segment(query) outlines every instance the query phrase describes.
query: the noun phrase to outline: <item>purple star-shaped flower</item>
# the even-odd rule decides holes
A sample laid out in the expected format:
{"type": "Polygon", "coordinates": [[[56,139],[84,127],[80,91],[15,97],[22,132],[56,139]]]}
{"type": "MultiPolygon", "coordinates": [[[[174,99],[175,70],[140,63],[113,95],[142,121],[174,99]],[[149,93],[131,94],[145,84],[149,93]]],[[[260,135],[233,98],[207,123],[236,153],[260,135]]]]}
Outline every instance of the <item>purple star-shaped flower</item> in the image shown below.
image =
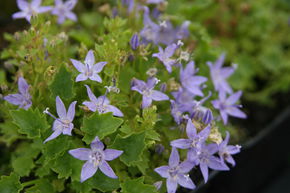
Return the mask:
{"type": "Polygon", "coordinates": [[[164,49],[166,50],[163,50],[163,48],[159,46],[159,53],[155,53],[151,56],[156,57],[164,64],[164,65],[169,73],[173,72],[172,71],[172,66],[178,62],[174,59],[169,58],[173,56],[175,51],[178,47],[176,44],[171,44],[164,49]]]}
{"type": "Polygon", "coordinates": [[[158,81],[156,78],[149,78],[146,84],[144,81],[136,79],[133,79],[132,84],[131,90],[134,90],[138,92],[143,95],[142,102],[142,107],[143,109],[148,107],[151,105],[152,101],[152,100],[157,101],[169,100],[169,97],[165,94],[159,91],[155,90],[153,90],[158,81]]]}
{"type": "Polygon", "coordinates": [[[185,69],[184,70],[181,66],[180,73],[180,79],[182,86],[186,89],[191,93],[198,96],[203,96],[203,94],[200,87],[201,84],[207,81],[207,78],[206,78],[202,76],[195,76],[196,71],[194,67],[195,66],[193,61],[192,61],[188,63],[185,69]]]}
{"type": "Polygon", "coordinates": [[[18,12],[17,12],[12,15],[13,19],[25,18],[29,23],[31,18],[34,15],[41,13],[47,12],[51,10],[53,8],[50,6],[41,6],[41,4],[42,0],[32,0],[31,3],[29,3],[25,0],[17,0],[17,4],[18,8],[22,11],[18,12]]]}
{"type": "Polygon", "coordinates": [[[229,163],[233,166],[235,166],[235,162],[232,156],[230,156],[236,154],[240,152],[241,146],[237,145],[228,145],[229,140],[230,136],[229,132],[227,130],[226,134],[226,138],[219,144],[218,151],[218,153],[222,161],[225,162],[225,161],[229,163]]]}
{"type": "Polygon", "coordinates": [[[206,145],[207,144],[203,143],[200,148],[200,151],[197,152],[195,151],[188,152],[188,156],[187,159],[196,165],[199,165],[201,171],[204,178],[205,182],[206,183],[208,179],[208,168],[210,168],[214,170],[218,170],[225,171],[229,170],[229,169],[225,163],[222,160],[215,156],[214,155],[218,150],[218,145],[214,143],[206,145]]]}
{"type": "Polygon", "coordinates": [[[59,118],[57,118],[48,111],[48,107],[44,112],[44,113],[49,115],[53,118],[55,119],[52,129],[54,131],[51,136],[50,136],[43,142],[45,143],[57,137],[61,134],[67,135],[71,135],[72,130],[74,126],[72,122],[74,118],[75,114],[75,106],[77,102],[77,101],[72,102],[69,107],[68,111],[67,112],[63,102],[59,96],[57,96],[56,99],[56,108],[59,118]]]}
{"type": "Polygon", "coordinates": [[[193,168],[192,164],[186,161],[179,163],[180,162],[180,158],[178,152],[175,148],[172,148],[172,151],[169,160],[169,165],[167,166],[162,166],[155,169],[154,171],[158,173],[161,177],[166,178],[167,178],[166,182],[167,188],[167,192],[170,193],[175,193],[177,189],[178,184],[186,188],[193,189],[195,188],[195,185],[188,175],[188,172],[193,168]]]}
{"type": "Polygon", "coordinates": [[[91,101],[87,101],[83,102],[84,105],[88,107],[91,111],[95,112],[97,111],[101,114],[109,112],[112,112],[114,116],[123,117],[123,113],[116,107],[112,105],[110,105],[110,102],[105,95],[101,96],[97,98],[93,93],[89,87],[90,86],[84,85],[86,86],[88,95],[91,101]]]}
{"type": "Polygon", "coordinates": [[[211,62],[207,62],[208,67],[209,65],[210,70],[210,74],[216,91],[224,91],[228,93],[232,93],[232,89],[229,85],[226,80],[230,75],[232,75],[235,70],[235,68],[231,67],[222,67],[225,59],[225,54],[222,54],[214,64],[211,62]]]}
{"type": "Polygon", "coordinates": [[[72,11],[72,10],[75,6],[78,0],[68,0],[64,2],[62,1],[64,0],[55,0],[55,6],[52,10],[51,13],[58,16],[58,23],[61,24],[65,21],[66,18],[71,19],[69,20],[77,21],[77,16],[72,11]]]}
{"type": "Polygon", "coordinates": [[[188,139],[179,139],[172,141],[171,142],[171,146],[182,149],[189,149],[188,152],[189,155],[193,154],[192,151],[195,154],[199,154],[197,153],[201,151],[201,147],[208,137],[210,133],[210,126],[208,126],[198,133],[197,133],[196,129],[194,125],[190,119],[189,118],[187,124],[186,128],[186,132],[188,137],[188,139]]]}
{"type": "Polygon", "coordinates": [[[120,156],[123,152],[123,151],[112,149],[105,149],[104,151],[104,144],[100,141],[98,137],[96,137],[92,142],[90,146],[92,147],[90,149],[86,148],[82,148],[74,149],[69,151],[70,154],[77,159],[81,160],[86,161],[82,168],[80,181],[83,182],[90,178],[97,172],[98,168],[107,176],[111,178],[118,178],[110,166],[107,161],[110,161],[115,159],[120,156]]]}
{"type": "Polygon", "coordinates": [[[226,98],[226,94],[224,91],[220,91],[222,92],[219,92],[219,99],[217,100],[213,100],[212,103],[215,109],[218,109],[220,112],[220,114],[225,125],[226,124],[227,124],[228,119],[228,115],[239,118],[243,118],[243,119],[247,117],[245,113],[240,110],[241,105],[237,105],[235,104],[239,99],[241,97],[242,93],[243,92],[239,91],[226,98]]]}
{"type": "Polygon", "coordinates": [[[95,58],[92,50],[90,50],[87,54],[85,59],[84,64],[82,62],[72,59],[71,60],[71,61],[75,67],[81,74],[79,74],[76,78],[76,82],[87,80],[88,78],[91,80],[99,82],[102,82],[102,78],[97,74],[102,71],[103,67],[108,63],[106,62],[100,62],[95,64],[95,58]]]}
{"type": "Polygon", "coordinates": [[[19,93],[17,94],[11,94],[4,97],[4,101],[5,100],[10,103],[14,105],[18,105],[20,109],[21,108],[26,109],[26,110],[31,107],[32,103],[31,99],[31,95],[29,93],[29,86],[26,81],[23,77],[19,77],[18,82],[18,87],[19,93]]]}

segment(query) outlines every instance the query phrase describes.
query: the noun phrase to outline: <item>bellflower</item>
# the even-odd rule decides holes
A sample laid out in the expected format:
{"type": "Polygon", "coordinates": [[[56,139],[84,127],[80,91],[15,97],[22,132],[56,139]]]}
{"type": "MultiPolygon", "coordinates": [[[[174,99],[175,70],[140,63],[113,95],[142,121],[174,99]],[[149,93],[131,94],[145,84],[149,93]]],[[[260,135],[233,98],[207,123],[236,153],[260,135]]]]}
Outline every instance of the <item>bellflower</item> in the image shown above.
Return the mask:
{"type": "Polygon", "coordinates": [[[225,54],[222,54],[214,64],[211,62],[207,62],[208,67],[209,65],[210,70],[210,74],[216,91],[223,91],[227,93],[232,93],[232,89],[227,82],[226,78],[227,79],[230,75],[232,75],[235,70],[235,68],[231,67],[222,67],[225,59],[225,54]]]}
{"type": "Polygon", "coordinates": [[[195,104],[193,108],[192,109],[191,113],[191,117],[195,119],[196,120],[200,120],[206,125],[212,122],[214,118],[212,112],[209,108],[203,106],[203,104],[207,99],[211,97],[211,91],[208,96],[199,101],[195,101],[195,104]]]}
{"type": "Polygon", "coordinates": [[[107,176],[114,179],[118,178],[110,166],[107,161],[111,161],[115,159],[120,156],[123,152],[123,151],[112,149],[105,149],[104,151],[104,144],[100,141],[98,137],[96,137],[92,142],[90,146],[92,147],[90,149],[86,148],[82,148],[74,149],[69,151],[70,154],[77,159],[84,161],[86,161],[82,168],[80,181],[83,182],[90,178],[97,172],[98,168],[107,176]]]}
{"type": "Polygon", "coordinates": [[[37,14],[47,12],[51,10],[53,8],[50,6],[41,6],[41,4],[42,0],[33,0],[29,3],[28,1],[24,0],[17,0],[17,4],[18,8],[22,11],[14,13],[12,16],[13,19],[25,18],[29,23],[30,21],[32,16],[37,14]]]}
{"type": "Polygon", "coordinates": [[[183,187],[190,189],[194,189],[195,185],[188,175],[188,172],[192,169],[193,165],[190,163],[186,161],[180,163],[180,158],[178,152],[176,148],[172,148],[172,151],[169,160],[169,165],[167,166],[163,166],[159,167],[154,170],[156,172],[162,177],[168,179],[166,180],[167,192],[170,193],[175,193],[177,189],[178,184],[183,187]]]}
{"type": "Polygon", "coordinates": [[[164,65],[169,73],[173,72],[172,71],[172,66],[178,62],[174,59],[169,58],[173,56],[175,51],[178,47],[176,44],[171,44],[165,48],[165,50],[161,47],[159,45],[159,53],[155,53],[151,56],[156,57],[164,64],[164,65]]]}
{"type": "Polygon", "coordinates": [[[31,99],[31,95],[29,93],[29,86],[26,81],[23,77],[19,77],[18,82],[18,87],[19,93],[17,94],[11,94],[4,97],[4,101],[5,100],[10,103],[14,105],[18,105],[20,109],[21,108],[26,109],[26,110],[31,107],[32,103],[31,99]]]}
{"type": "Polygon", "coordinates": [[[95,58],[92,50],[90,50],[87,54],[85,59],[84,64],[82,62],[72,59],[71,60],[71,61],[75,67],[81,74],[79,74],[76,78],[76,82],[87,80],[88,78],[91,80],[99,82],[102,82],[102,78],[97,74],[102,71],[103,67],[108,63],[106,62],[100,62],[95,64],[95,58]]]}
{"type": "Polygon", "coordinates": [[[181,66],[180,73],[180,79],[182,86],[186,89],[191,93],[198,96],[203,96],[203,94],[200,87],[201,84],[207,81],[207,78],[206,78],[202,76],[195,76],[196,71],[194,67],[195,66],[193,61],[192,61],[188,63],[185,69],[184,70],[181,66]]]}
{"type": "Polygon", "coordinates": [[[116,107],[112,105],[110,105],[110,101],[108,99],[105,95],[98,97],[98,98],[94,95],[89,86],[85,85],[86,86],[88,95],[91,101],[87,101],[83,102],[84,105],[88,107],[91,111],[95,112],[98,111],[100,115],[101,114],[109,112],[112,112],[114,116],[123,117],[123,113],[116,107]]]}
{"type": "Polygon", "coordinates": [[[74,118],[75,114],[75,106],[77,102],[77,101],[72,102],[69,107],[68,111],[67,112],[63,102],[59,96],[57,96],[56,99],[56,108],[59,118],[57,118],[48,111],[49,109],[47,108],[44,112],[44,113],[49,115],[53,118],[55,119],[52,129],[53,131],[52,135],[47,138],[44,142],[45,143],[57,137],[61,134],[67,135],[71,135],[72,130],[74,126],[72,122],[74,118]]]}
{"type": "Polygon", "coordinates": [[[208,137],[210,133],[210,126],[208,126],[198,133],[197,133],[196,129],[194,125],[190,119],[189,118],[187,124],[186,128],[186,132],[188,137],[188,139],[179,139],[172,141],[171,142],[171,146],[182,149],[189,149],[188,151],[188,155],[195,154],[191,152],[195,152],[197,154],[201,151],[201,147],[208,137]]]}
{"type": "Polygon", "coordinates": [[[208,179],[208,168],[210,168],[214,170],[226,171],[229,170],[229,169],[225,163],[217,157],[213,155],[218,152],[218,145],[214,143],[206,145],[207,144],[203,143],[200,148],[200,151],[197,152],[195,151],[188,152],[188,160],[193,162],[195,165],[199,165],[199,166],[205,182],[206,183],[208,179]]]}
{"type": "Polygon", "coordinates": [[[153,90],[158,81],[156,78],[149,78],[146,84],[144,81],[136,79],[133,79],[132,84],[131,90],[137,91],[138,92],[143,95],[142,102],[142,108],[146,108],[150,106],[152,102],[152,100],[157,101],[169,100],[169,97],[165,94],[159,91],[155,90],[153,90]]]}
{"type": "Polygon", "coordinates": [[[78,0],[68,0],[64,2],[62,1],[64,0],[55,0],[55,6],[52,10],[51,13],[58,16],[58,23],[61,24],[65,21],[66,18],[71,19],[69,20],[77,21],[77,16],[72,11],[72,10],[75,6],[78,0]]]}
{"type": "Polygon", "coordinates": [[[223,162],[227,162],[231,164],[233,166],[235,166],[235,162],[232,156],[230,156],[239,153],[240,151],[241,146],[237,145],[228,145],[229,140],[230,136],[229,132],[227,130],[226,134],[226,138],[219,144],[218,151],[218,153],[220,157],[223,162]]]}
{"type": "Polygon", "coordinates": [[[139,46],[139,37],[137,33],[135,33],[132,37],[130,41],[130,43],[132,50],[136,50],[139,46]]]}
{"type": "Polygon", "coordinates": [[[221,117],[225,125],[226,123],[227,125],[228,117],[229,115],[234,117],[241,118],[245,118],[247,117],[246,114],[239,109],[242,106],[234,104],[239,100],[240,96],[241,98],[242,93],[243,92],[239,91],[226,98],[226,93],[223,91],[222,90],[219,94],[219,99],[217,100],[213,100],[212,103],[215,109],[218,109],[220,112],[221,117]]]}

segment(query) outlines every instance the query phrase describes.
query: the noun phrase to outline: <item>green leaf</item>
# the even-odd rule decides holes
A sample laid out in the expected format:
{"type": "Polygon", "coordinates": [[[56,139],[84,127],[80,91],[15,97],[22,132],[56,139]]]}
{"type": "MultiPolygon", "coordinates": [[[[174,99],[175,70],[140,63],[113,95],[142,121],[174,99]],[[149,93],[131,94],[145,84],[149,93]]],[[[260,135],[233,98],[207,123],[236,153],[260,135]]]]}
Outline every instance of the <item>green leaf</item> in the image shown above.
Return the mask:
{"type": "Polygon", "coordinates": [[[43,153],[46,157],[45,156],[46,160],[49,160],[57,158],[55,157],[61,156],[67,151],[68,151],[70,144],[69,137],[72,137],[70,136],[60,135],[55,139],[47,142],[44,146],[43,153]]]}
{"type": "Polygon", "coordinates": [[[58,96],[62,99],[70,99],[74,96],[73,87],[73,82],[71,73],[67,71],[67,70],[63,65],[58,72],[54,77],[54,78],[52,82],[49,86],[50,89],[54,98],[57,96],[58,96]]]}
{"type": "Polygon", "coordinates": [[[119,134],[116,138],[111,148],[124,151],[122,155],[120,156],[120,160],[126,164],[128,166],[130,166],[132,162],[141,161],[141,155],[145,147],[145,133],[143,132],[144,133],[134,134],[133,134],[127,137],[121,137],[119,134]]]}
{"type": "Polygon", "coordinates": [[[26,190],[26,193],[50,193],[55,192],[52,185],[50,181],[46,179],[41,179],[37,181],[34,186],[31,187],[26,190]]]}
{"type": "Polygon", "coordinates": [[[119,180],[117,179],[110,178],[105,175],[99,170],[98,170],[94,176],[89,180],[88,179],[88,184],[94,188],[95,188],[101,191],[102,192],[106,192],[115,190],[119,188],[120,187],[119,182],[119,180]]]}
{"type": "Polygon", "coordinates": [[[101,139],[105,138],[104,137],[113,133],[118,129],[123,122],[123,120],[119,118],[112,117],[112,113],[100,114],[96,113],[92,115],[92,116],[84,118],[83,125],[84,126],[80,129],[85,133],[85,135],[83,139],[87,144],[90,144],[93,139],[97,136],[101,139]]]}
{"type": "Polygon", "coordinates": [[[157,192],[156,188],[152,185],[145,184],[143,183],[144,179],[144,177],[142,177],[140,178],[131,180],[127,180],[123,183],[121,184],[122,192],[125,193],[136,193],[134,192],[143,193],[157,193],[157,192]]]}
{"type": "Polygon", "coordinates": [[[18,127],[14,124],[12,122],[8,122],[8,121],[4,123],[1,123],[0,126],[0,130],[1,134],[4,134],[0,137],[0,141],[6,143],[7,146],[9,146],[15,141],[19,138],[18,127]]]}
{"type": "Polygon", "coordinates": [[[90,33],[84,30],[72,30],[69,32],[69,36],[73,39],[81,43],[84,43],[86,46],[91,47],[93,46],[95,41],[93,39],[90,33]]]}
{"type": "Polygon", "coordinates": [[[32,158],[28,157],[20,157],[12,161],[12,167],[13,167],[15,172],[21,176],[28,176],[30,172],[31,169],[35,166],[32,158]]]}
{"type": "Polygon", "coordinates": [[[38,109],[34,110],[32,110],[31,108],[27,110],[22,109],[11,111],[10,112],[11,115],[15,124],[20,128],[19,131],[19,133],[24,134],[26,134],[28,138],[32,139],[35,138],[40,138],[40,130],[44,130],[48,128],[49,126],[46,121],[45,117],[42,115],[40,113],[38,109]]]}
{"type": "Polygon", "coordinates": [[[58,178],[66,178],[66,179],[71,176],[73,180],[78,181],[80,180],[80,174],[82,166],[84,163],[84,162],[77,159],[72,156],[68,153],[66,152],[61,156],[57,158],[58,159],[52,161],[53,163],[52,170],[58,173],[58,178]]]}
{"type": "Polygon", "coordinates": [[[20,181],[19,182],[20,177],[13,173],[9,175],[11,176],[2,176],[0,180],[0,192],[3,193],[17,193],[21,191],[22,189],[22,188],[20,181]]]}

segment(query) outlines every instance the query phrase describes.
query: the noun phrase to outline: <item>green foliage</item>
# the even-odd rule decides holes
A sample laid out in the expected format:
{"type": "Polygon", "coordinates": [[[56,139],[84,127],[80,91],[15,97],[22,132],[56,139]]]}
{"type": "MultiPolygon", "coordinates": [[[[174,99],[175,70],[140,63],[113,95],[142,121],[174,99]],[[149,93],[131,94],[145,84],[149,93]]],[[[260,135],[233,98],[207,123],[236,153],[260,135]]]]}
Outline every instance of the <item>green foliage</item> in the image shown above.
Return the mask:
{"type": "Polygon", "coordinates": [[[27,135],[27,137],[31,139],[35,138],[39,138],[40,136],[41,131],[47,129],[48,127],[48,125],[44,116],[40,114],[39,110],[38,109],[34,110],[30,109],[29,110],[19,109],[20,110],[15,110],[10,112],[11,115],[15,124],[19,127],[19,133],[27,135]]]}
{"type": "Polygon", "coordinates": [[[13,173],[9,176],[2,176],[0,180],[0,189],[1,193],[17,193],[21,191],[22,189],[22,188],[20,181],[19,182],[20,177],[13,173]]]}
{"type": "Polygon", "coordinates": [[[101,139],[115,132],[120,126],[123,122],[123,120],[122,119],[113,117],[111,113],[103,114],[94,113],[92,116],[85,118],[84,117],[83,126],[81,130],[86,133],[83,139],[87,144],[90,144],[95,137],[96,136],[97,136],[101,139]]]}
{"type": "Polygon", "coordinates": [[[157,192],[156,188],[152,185],[145,184],[143,183],[144,179],[144,177],[142,177],[140,178],[131,180],[127,180],[123,183],[121,184],[122,190],[122,192],[127,193],[139,192],[142,193],[157,193],[157,192]]]}
{"type": "Polygon", "coordinates": [[[129,136],[125,137],[121,137],[120,135],[117,136],[111,148],[115,149],[122,150],[124,151],[122,155],[120,156],[120,160],[126,164],[126,165],[130,166],[131,163],[136,161],[140,161],[141,159],[141,155],[144,150],[145,146],[145,133],[143,132],[138,134],[133,134],[129,136]]]}

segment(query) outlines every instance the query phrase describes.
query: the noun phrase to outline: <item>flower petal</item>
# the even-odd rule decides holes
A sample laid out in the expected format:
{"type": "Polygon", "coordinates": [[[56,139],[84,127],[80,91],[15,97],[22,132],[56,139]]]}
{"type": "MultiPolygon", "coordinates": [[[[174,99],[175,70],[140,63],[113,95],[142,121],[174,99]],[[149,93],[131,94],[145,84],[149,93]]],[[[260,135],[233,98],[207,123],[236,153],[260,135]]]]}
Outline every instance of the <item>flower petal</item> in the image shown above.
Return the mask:
{"type": "Polygon", "coordinates": [[[86,69],[85,65],[79,61],[78,60],[70,59],[72,63],[77,70],[82,73],[84,73],[86,69]]]}
{"type": "Polygon", "coordinates": [[[220,159],[214,156],[212,156],[209,158],[208,167],[215,170],[225,171],[229,170],[229,169],[225,163],[220,159]]]}
{"type": "Polygon", "coordinates": [[[189,119],[187,123],[186,130],[187,136],[191,139],[195,138],[197,134],[196,129],[194,125],[190,119],[189,119]]]}
{"type": "Polygon", "coordinates": [[[187,149],[191,146],[192,140],[188,139],[176,139],[178,140],[171,141],[170,145],[177,148],[183,149],[187,149]]]}
{"type": "Polygon", "coordinates": [[[107,108],[106,112],[112,112],[114,116],[123,117],[124,116],[122,112],[116,107],[112,105],[108,105],[106,106],[107,108]]]}
{"type": "Polygon", "coordinates": [[[57,129],[58,130],[56,130],[52,133],[53,134],[49,136],[43,143],[45,143],[56,138],[57,137],[62,133],[62,131],[57,129]]]}
{"type": "Polygon", "coordinates": [[[26,81],[23,77],[19,77],[18,82],[18,88],[19,92],[23,95],[27,95],[28,93],[29,86],[26,81]]]}
{"type": "Polygon", "coordinates": [[[93,75],[88,78],[91,80],[96,81],[102,83],[102,79],[101,78],[97,73],[93,73],[93,75]]]}
{"type": "Polygon", "coordinates": [[[29,6],[28,2],[24,0],[17,0],[17,5],[20,10],[26,10],[29,6]]]}
{"type": "Polygon", "coordinates": [[[95,63],[95,59],[94,54],[92,50],[89,50],[86,56],[85,60],[85,64],[90,65],[88,66],[93,66],[95,63]]]}
{"type": "Polygon", "coordinates": [[[57,96],[56,99],[56,108],[58,116],[62,119],[63,117],[65,120],[66,116],[66,110],[65,106],[63,102],[59,96],[57,96]]]}
{"type": "Polygon", "coordinates": [[[169,166],[160,166],[162,167],[155,168],[154,171],[158,173],[161,177],[166,178],[168,178],[170,176],[169,173],[169,168],[170,170],[169,166]]]}
{"type": "Polygon", "coordinates": [[[166,182],[167,190],[168,193],[175,193],[177,189],[177,185],[179,185],[176,183],[178,182],[172,179],[173,178],[168,178],[166,182]]]}
{"type": "Polygon", "coordinates": [[[100,170],[106,175],[111,178],[115,178],[114,179],[118,178],[110,166],[106,161],[103,161],[99,166],[100,170]]]}
{"type": "Polygon", "coordinates": [[[104,149],[104,145],[99,139],[97,135],[93,141],[92,141],[91,145],[91,149],[103,150],[104,149]]]}
{"type": "Polygon", "coordinates": [[[77,102],[78,101],[75,101],[71,103],[68,110],[67,115],[67,119],[71,121],[73,121],[75,114],[75,106],[77,102]]]}
{"type": "Polygon", "coordinates": [[[205,163],[201,162],[200,165],[200,169],[202,173],[205,183],[207,182],[208,178],[208,167],[205,163]]]}
{"type": "Polygon", "coordinates": [[[88,76],[83,73],[82,73],[77,76],[75,81],[77,82],[82,81],[84,81],[88,79],[88,76]]]}
{"type": "Polygon", "coordinates": [[[226,103],[229,105],[232,105],[236,103],[240,98],[242,94],[242,91],[239,91],[233,94],[229,97],[226,99],[226,103]]]}
{"type": "Polygon", "coordinates": [[[143,95],[142,102],[142,107],[143,109],[149,107],[152,103],[152,99],[143,95]]]}
{"type": "Polygon", "coordinates": [[[190,189],[195,189],[196,186],[195,185],[191,179],[190,179],[189,175],[179,174],[178,173],[177,180],[178,184],[179,184],[184,187],[190,189]]]}
{"type": "Polygon", "coordinates": [[[75,158],[81,160],[89,160],[89,156],[91,152],[91,150],[87,148],[79,148],[77,149],[69,150],[69,154],[70,154],[75,158]]]}
{"type": "Polygon", "coordinates": [[[97,103],[97,98],[93,93],[89,86],[87,85],[84,86],[87,88],[87,93],[89,97],[89,98],[92,102],[97,103]]]}
{"type": "Polygon", "coordinates": [[[94,175],[97,171],[98,167],[94,167],[94,164],[89,162],[88,160],[83,166],[82,168],[81,175],[81,179],[80,181],[82,182],[86,181],[86,180],[94,175]]]}
{"type": "Polygon", "coordinates": [[[4,99],[5,100],[10,103],[14,105],[22,105],[25,99],[22,95],[18,94],[12,94],[5,96],[4,99]]]}
{"type": "Polygon", "coordinates": [[[161,92],[156,90],[152,90],[151,98],[156,101],[170,100],[169,99],[169,97],[165,94],[161,92]]]}
{"type": "Polygon", "coordinates": [[[183,173],[187,173],[191,171],[190,170],[196,165],[192,162],[188,161],[182,161],[184,162],[180,163],[179,168],[179,172],[183,173]]]}
{"type": "Polygon", "coordinates": [[[93,67],[93,71],[96,73],[97,73],[101,72],[103,68],[107,63],[108,62],[98,62],[100,63],[96,63],[93,67]]]}
{"type": "Polygon", "coordinates": [[[106,149],[104,152],[105,156],[105,160],[110,161],[115,159],[120,156],[123,152],[124,151],[112,149],[106,149]]]}
{"type": "Polygon", "coordinates": [[[171,167],[175,167],[179,165],[179,163],[180,159],[179,154],[176,148],[173,147],[169,158],[169,166],[171,167]]]}

